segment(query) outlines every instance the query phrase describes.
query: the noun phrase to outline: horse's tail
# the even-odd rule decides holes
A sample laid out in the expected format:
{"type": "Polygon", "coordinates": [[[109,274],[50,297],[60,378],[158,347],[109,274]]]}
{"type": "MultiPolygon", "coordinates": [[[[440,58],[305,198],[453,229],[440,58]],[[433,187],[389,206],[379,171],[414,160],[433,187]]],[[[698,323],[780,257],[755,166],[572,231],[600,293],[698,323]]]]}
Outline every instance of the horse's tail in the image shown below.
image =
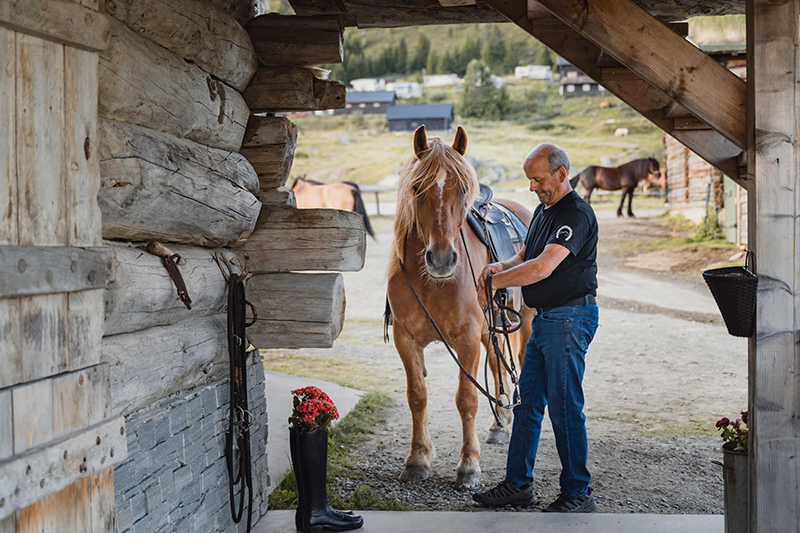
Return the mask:
{"type": "Polygon", "coordinates": [[[569,180],[570,184],[571,185],[573,189],[575,189],[580,179],[581,175],[582,174],[576,174],[574,177],[569,180]]]}
{"type": "Polygon", "coordinates": [[[389,326],[391,326],[393,322],[392,318],[392,314],[387,295],[386,299],[384,315],[384,342],[388,344],[390,340],[389,333],[389,326]]]}
{"type": "Polygon", "coordinates": [[[352,182],[343,182],[353,187],[353,191],[352,192],[354,200],[354,211],[362,215],[367,233],[374,239],[376,238],[364,205],[359,186],[352,182]]]}

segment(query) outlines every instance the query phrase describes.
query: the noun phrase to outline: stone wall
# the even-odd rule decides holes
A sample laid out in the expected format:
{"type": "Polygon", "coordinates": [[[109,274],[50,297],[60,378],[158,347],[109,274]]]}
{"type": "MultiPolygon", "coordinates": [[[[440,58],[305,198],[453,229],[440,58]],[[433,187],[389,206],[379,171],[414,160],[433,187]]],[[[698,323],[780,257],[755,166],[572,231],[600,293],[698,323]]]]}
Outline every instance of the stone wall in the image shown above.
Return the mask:
{"type": "MultiPolygon", "coordinates": [[[[159,405],[135,413],[126,418],[129,458],[115,468],[115,496],[118,533],[158,532],[200,533],[246,531],[246,514],[237,528],[232,520],[228,495],[228,476],[224,452],[229,406],[229,383],[226,372],[212,383],[167,399],[159,405]]],[[[251,433],[251,450],[253,465],[253,524],[267,511],[266,489],[268,482],[266,448],[267,421],[263,364],[258,351],[253,351],[248,360],[248,398],[254,421],[251,433]]]]}

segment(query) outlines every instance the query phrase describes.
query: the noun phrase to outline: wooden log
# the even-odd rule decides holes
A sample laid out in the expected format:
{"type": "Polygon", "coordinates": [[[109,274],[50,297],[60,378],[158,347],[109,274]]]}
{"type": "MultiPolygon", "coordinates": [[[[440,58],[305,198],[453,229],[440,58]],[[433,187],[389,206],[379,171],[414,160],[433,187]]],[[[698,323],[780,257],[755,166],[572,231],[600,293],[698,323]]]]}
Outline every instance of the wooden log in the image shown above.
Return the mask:
{"type": "Polygon", "coordinates": [[[260,65],[271,66],[285,65],[300,66],[311,66],[343,62],[343,29],[341,19],[338,15],[326,15],[307,17],[271,13],[257,17],[247,24],[246,28],[252,40],[260,65]]]}
{"type": "Polygon", "coordinates": [[[227,337],[227,318],[224,314],[211,317],[195,318],[164,327],[159,326],[138,332],[104,337],[102,344],[102,360],[109,363],[111,372],[112,413],[127,415],[173,393],[205,383],[228,366],[227,337]]]}
{"type": "Polygon", "coordinates": [[[249,252],[251,259],[251,272],[257,273],[311,270],[334,271],[358,271],[363,267],[366,247],[366,233],[362,217],[358,213],[329,209],[278,209],[270,211],[262,211],[256,229],[240,250],[249,252]]]}
{"type": "MultiPolygon", "coordinates": [[[[170,246],[171,250],[181,256],[179,268],[192,301],[192,310],[187,309],[178,297],[175,286],[159,258],[138,248],[110,246],[112,275],[109,286],[105,293],[105,336],[114,335],[147,329],[156,326],[173,324],[190,317],[200,317],[224,314],[227,303],[227,285],[213,257],[214,250],[181,246],[170,246]]],[[[224,255],[230,259],[234,254],[226,250],[224,255]]],[[[244,264],[239,257],[238,265],[244,264]]]]}
{"type": "Polygon", "coordinates": [[[247,330],[248,339],[261,349],[280,348],[330,348],[341,331],[344,319],[345,294],[342,274],[309,274],[287,273],[283,274],[255,274],[247,282],[248,300],[252,302],[258,311],[258,321],[247,330]]]}
{"type": "Polygon", "coordinates": [[[253,230],[261,205],[249,190],[258,190],[257,176],[246,160],[240,155],[212,149],[139,127],[110,121],[101,121],[101,187],[98,198],[103,215],[103,238],[141,241],[155,239],[161,241],[208,246],[223,246],[242,243],[253,230]]]}
{"type": "Polygon", "coordinates": [[[25,0],[12,2],[10,1],[0,2],[0,25],[25,34],[86,50],[95,51],[105,49],[109,42],[108,17],[72,1],[58,0],[25,0]]]}
{"type": "Polygon", "coordinates": [[[269,11],[269,0],[206,0],[211,4],[215,6],[236,19],[240,25],[245,26],[252,19],[269,11]]]}
{"type": "Polygon", "coordinates": [[[240,147],[249,114],[249,110],[238,92],[168,50],[137,34],[115,19],[111,19],[112,37],[110,46],[101,54],[99,77],[100,81],[99,110],[101,116],[142,126],[224,150],[237,151],[240,147]]]}
{"type": "Polygon", "coordinates": [[[285,187],[281,187],[276,189],[261,191],[258,196],[259,200],[262,204],[262,207],[268,208],[268,210],[284,208],[296,208],[296,199],[293,191],[285,187]]]}
{"type": "Polygon", "coordinates": [[[318,70],[299,67],[283,67],[260,67],[243,95],[248,106],[254,112],[303,111],[344,108],[346,103],[346,88],[341,82],[320,79],[318,70]]]}
{"type": "Polygon", "coordinates": [[[71,247],[41,246],[1,246],[0,251],[0,271],[4,272],[4,276],[0,279],[0,298],[4,298],[79,291],[105,287],[108,276],[108,258],[106,252],[100,248],[91,249],[71,247]]]}
{"type": "Polygon", "coordinates": [[[232,16],[218,9],[211,8],[205,0],[174,0],[167,2],[156,0],[115,0],[106,2],[106,12],[123,22],[141,35],[164,47],[241,92],[257,69],[257,60],[251,37],[232,16]]]}
{"type": "Polygon", "coordinates": [[[285,184],[290,174],[297,142],[297,130],[294,124],[285,117],[276,117],[252,115],[249,121],[240,153],[250,162],[258,176],[261,189],[266,190],[275,189],[285,184]]]}

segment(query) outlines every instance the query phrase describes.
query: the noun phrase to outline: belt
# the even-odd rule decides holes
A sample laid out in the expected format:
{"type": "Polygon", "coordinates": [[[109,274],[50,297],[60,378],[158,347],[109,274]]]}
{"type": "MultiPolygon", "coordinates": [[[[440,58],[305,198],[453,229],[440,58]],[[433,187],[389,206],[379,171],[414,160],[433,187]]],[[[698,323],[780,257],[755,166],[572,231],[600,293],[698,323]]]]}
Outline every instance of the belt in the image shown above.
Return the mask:
{"type": "Polygon", "coordinates": [[[581,297],[576,298],[560,304],[556,306],[548,307],[538,307],[534,308],[537,312],[537,314],[541,314],[548,311],[561,307],[591,305],[596,305],[596,299],[594,295],[589,294],[581,297]]]}

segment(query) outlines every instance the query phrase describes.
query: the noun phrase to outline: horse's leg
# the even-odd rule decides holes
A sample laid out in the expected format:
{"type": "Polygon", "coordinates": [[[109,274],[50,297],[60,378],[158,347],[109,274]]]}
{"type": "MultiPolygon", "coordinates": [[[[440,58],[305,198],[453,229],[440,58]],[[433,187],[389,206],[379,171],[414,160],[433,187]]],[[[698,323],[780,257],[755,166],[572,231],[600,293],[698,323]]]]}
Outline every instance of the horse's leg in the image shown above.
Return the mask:
{"type": "MultiPolygon", "coordinates": [[[[490,444],[507,444],[509,440],[512,417],[511,410],[494,407],[502,425],[499,425],[495,418],[490,427],[486,442],[490,444]]],[[[486,350],[487,358],[494,380],[494,396],[498,397],[500,389],[500,383],[502,379],[504,391],[510,394],[506,372],[502,365],[498,368],[496,355],[490,341],[490,335],[487,333],[482,336],[481,341],[486,350]]]]}
{"type": "Polygon", "coordinates": [[[635,217],[634,213],[632,211],[632,200],[634,193],[635,187],[633,187],[629,189],[628,208],[628,216],[631,217],[635,217]]]}
{"type": "Polygon", "coordinates": [[[413,431],[412,436],[411,449],[404,463],[404,469],[400,476],[400,481],[420,481],[428,478],[430,469],[430,460],[436,455],[430,436],[427,415],[427,391],[424,376],[424,362],[423,349],[402,333],[401,328],[395,328],[394,337],[395,345],[405,368],[407,381],[407,398],[412,417],[413,431]]]}
{"type": "MultiPolygon", "coordinates": [[[[458,389],[456,395],[456,404],[462,420],[462,444],[457,472],[456,484],[458,488],[473,489],[479,487],[480,465],[480,447],[475,428],[475,418],[478,407],[478,390],[460,371],[458,389]]],[[[480,356],[480,336],[470,336],[472,342],[468,341],[455,347],[459,360],[467,371],[473,376],[477,374],[480,356]]]]}
{"type": "Polygon", "coordinates": [[[629,189],[627,188],[623,188],[622,190],[621,199],[617,212],[617,217],[622,217],[623,215],[622,211],[626,196],[628,193],[629,189]]]}
{"type": "Polygon", "coordinates": [[[589,203],[591,203],[591,195],[593,191],[594,187],[588,187],[587,185],[586,189],[586,193],[584,197],[585,200],[589,203]]]}

